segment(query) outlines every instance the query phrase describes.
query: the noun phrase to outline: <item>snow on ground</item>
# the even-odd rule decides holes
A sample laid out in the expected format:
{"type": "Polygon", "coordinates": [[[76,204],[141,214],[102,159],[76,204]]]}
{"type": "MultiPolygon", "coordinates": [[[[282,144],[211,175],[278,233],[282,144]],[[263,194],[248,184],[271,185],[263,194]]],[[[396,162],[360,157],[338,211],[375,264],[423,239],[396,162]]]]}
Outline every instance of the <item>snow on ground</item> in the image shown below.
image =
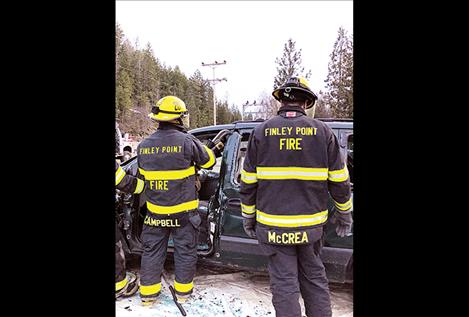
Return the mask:
{"type": "MultiPolygon", "coordinates": [[[[202,267],[199,263],[199,268],[194,279],[194,292],[186,303],[182,304],[188,316],[207,317],[261,317],[265,316],[274,317],[275,311],[271,302],[271,295],[269,285],[269,278],[267,273],[255,273],[243,271],[220,271],[202,267]]],[[[168,267],[169,272],[165,270],[162,281],[162,291],[157,302],[150,307],[142,306],[138,293],[131,297],[116,301],[116,316],[121,317],[157,317],[182,316],[174,302],[168,286],[173,283],[174,278],[173,269],[168,267]]],[[[353,296],[351,287],[335,284],[330,285],[332,299],[333,317],[353,317],[353,296]]],[[[304,315],[304,306],[301,298],[300,302],[304,315]]]]}

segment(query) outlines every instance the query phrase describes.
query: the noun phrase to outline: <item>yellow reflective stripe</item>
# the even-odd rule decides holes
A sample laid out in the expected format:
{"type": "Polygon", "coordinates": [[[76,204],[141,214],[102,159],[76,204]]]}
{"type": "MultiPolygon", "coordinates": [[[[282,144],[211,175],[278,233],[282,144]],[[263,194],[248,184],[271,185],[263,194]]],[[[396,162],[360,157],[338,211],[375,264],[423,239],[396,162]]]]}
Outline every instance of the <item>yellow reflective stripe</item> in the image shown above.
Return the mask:
{"type": "Polygon", "coordinates": [[[250,184],[257,183],[257,174],[255,173],[246,172],[244,169],[242,169],[241,174],[241,180],[247,184],[250,184]]]}
{"type": "Polygon", "coordinates": [[[335,201],[334,200],[335,205],[337,208],[338,209],[342,211],[345,211],[351,208],[352,206],[352,200],[351,197],[348,201],[342,204],[335,201]]]}
{"type": "Polygon", "coordinates": [[[330,171],[328,173],[328,179],[329,181],[338,182],[342,182],[347,180],[349,175],[347,167],[345,166],[343,169],[330,171]]]}
{"type": "Polygon", "coordinates": [[[171,214],[198,208],[199,200],[195,200],[176,205],[168,206],[164,206],[156,205],[148,201],[147,202],[147,209],[152,212],[158,214],[171,214]]]}
{"type": "Polygon", "coordinates": [[[328,210],[322,211],[314,214],[308,215],[273,215],[262,212],[257,209],[257,221],[263,224],[268,225],[279,227],[298,227],[315,225],[320,224],[326,222],[328,215],[328,210]]]}
{"type": "Polygon", "coordinates": [[[252,206],[246,205],[245,205],[241,203],[241,207],[242,211],[243,212],[247,214],[253,214],[255,211],[255,205],[250,205],[252,206]]]}
{"type": "Polygon", "coordinates": [[[125,173],[123,169],[119,166],[116,172],[116,186],[121,182],[125,175],[125,173]]]}
{"type": "Polygon", "coordinates": [[[204,148],[209,156],[209,161],[201,166],[203,168],[209,168],[213,165],[215,164],[215,156],[212,150],[210,149],[205,145],[203,145],[204,148]]]}
{"type": "Polygon", "coordinates": [[[190,168],[180,170],[176,170],[156,171],[146,171],[140,168],[139,169],[140,174],[144,176],[146,180],[176,180],[185,178],[195,174],[195,166],[188,167],[190,168]]]}
{"type": "Polygon", "coordinates": [[[120,282],[116,282],[116,291],[118,291],[125,287],[127,285],[128,281],[126,277],[121,281],[120,282]]]}
{"type": "Polygon", "coordinates": [[[292,167],[257,167],[257,179],[287,179],[310,180],[327,180],[328,176],[328,168],[314,168],[292,167]]]}
{"type": "Polygon", "coordinates": [[[144,285],[140,285],[140,294],[145,296],[149,295],[153,295],[161,291],[161,283],[156,283],[158,284],[148,285],[149,286],[144,285]]]}
{"type": "Polygon", "coordinates": [[[184,293],[191,291],[193,288],[193,284],[192,280],[191,282],[186,284],[182,283],[178,283],[175,279],[174,284],[174,286],[175,290],[179,292],[184,293]]]}
{"type": "Polygon", "coordinates": [[[144,187],[144,183],[141,179],[137,179],[137,184],[136,188],[134,192],[134,194],[138,194],[141,193],[144,187]]]}

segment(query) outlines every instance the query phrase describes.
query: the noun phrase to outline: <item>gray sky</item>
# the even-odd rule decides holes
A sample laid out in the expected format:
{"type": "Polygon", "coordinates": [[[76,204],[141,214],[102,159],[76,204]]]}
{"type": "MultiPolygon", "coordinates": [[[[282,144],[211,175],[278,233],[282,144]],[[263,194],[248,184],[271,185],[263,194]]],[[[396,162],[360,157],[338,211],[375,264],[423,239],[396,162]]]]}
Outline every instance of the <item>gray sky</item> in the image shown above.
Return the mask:
{"type": "Polygon", "coordinates": [[[263,93],[271,95],[276,68],[275,58],[282,56],[284,45],[290,37],[296,42],[296,49],[302,49],[303,65],[306,71],[311,68],[312,74],[308,81],[313,91],[324,90],[328,64],[339,27],[343,27],[349,34],[353,34],[353,1],[116,1],[116,20],[121,26],[126,36],[133,44],[138,37],[139,47],[143,48],[147,42],[151,43],[156,57],[165,64],[173,67],[177,65],[189,78],[198,68],[206,79],[213,79],[212,67],[201,66],[201,62],[210,63],[226,60],[228,64],[215,67],[215,78],[227,77],[227,81],[216,84],[215,89],[217,98],[239,106],[243,103],[257,99],[263,93]]]}

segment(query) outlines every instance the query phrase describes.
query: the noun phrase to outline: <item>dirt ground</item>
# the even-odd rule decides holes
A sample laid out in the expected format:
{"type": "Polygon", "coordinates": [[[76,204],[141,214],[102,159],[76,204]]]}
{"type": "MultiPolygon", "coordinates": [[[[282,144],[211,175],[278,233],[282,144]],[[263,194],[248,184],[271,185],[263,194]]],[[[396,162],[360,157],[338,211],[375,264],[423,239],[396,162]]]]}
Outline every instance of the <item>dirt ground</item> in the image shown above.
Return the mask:
{"type": "MultiPolygon", "coordinates": [[[[222,269],[198,263],[198,268],[194,282],[194,292],[188,302],[182,304],[188,316],[207,317],[261,317],[265,316],[274,317],[275,311],[271,302],[271,295],[269,285],[269,278],[267,273],[255,273],[238,270],[222,269]]],[[[173,264],[167,261],[162,281],[162,290],[157,303],[150,307],[142,306],[138,293],[134,296],[116,301],[116,316],[122,317],[129,316],[161,317],[166,316],[183,316],[174,303],[168,286],[173,284],[174,276],[173,264]]],[[[330,287],[333,313],[333,317],[353,317],[353,290],[351,286],[331,283],[330,287]]],[[[138,268],[133,265],[128,270],[138,273],[138,268]]],[[[303,299],[299,300],[304,314],[303,299]]]]}

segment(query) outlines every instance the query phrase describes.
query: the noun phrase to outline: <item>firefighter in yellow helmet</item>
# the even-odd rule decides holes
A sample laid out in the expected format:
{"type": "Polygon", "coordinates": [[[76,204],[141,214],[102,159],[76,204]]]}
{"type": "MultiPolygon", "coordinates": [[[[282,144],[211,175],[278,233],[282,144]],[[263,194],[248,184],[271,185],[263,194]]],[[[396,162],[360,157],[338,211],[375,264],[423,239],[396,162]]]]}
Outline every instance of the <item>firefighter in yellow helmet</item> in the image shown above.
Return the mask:
{"type": "Polygon", "coordinates": [[[197,253],[197,234],[201,219],[197,209],[199,201],[196,186],[196,173],[199,168],[209,169],[214,166],[216,157],[220,155],[223,143],[217,142],[218,146],[211,149],[203,144],[196,138],[187,132],[188,122],[188,113],[185,103],[176,96],[166,96],[158,101],[151,111],[149,117],[158,122],[158,128],[154,133],[140,143],[137,149],[139,173],[145,178],[146,187],[143,194],[146,201],[147,212],[142,231],[143,253],[141,260],[140,295],[143,305],[150,305],[155,301],[161,290],[161,276],[166,256],[168,240],[171,233],[174,241],[174,251],[175,273],[174,287],[179,301],[183,301],[193,292],[193,279],[196,271],[197,253]]]}
{"type": "MultiPolygon", "coordinates": [[[[138,289],[137,279],[136,275],[131,272],[126,273],[125,262],[125,255],[120,237],[120,232],[118,227],[117,218],[116,221],[116,244],[115,248],[116,260],[115,270],[116,284],[116,299],[133,295],[138,289]]],[[[116,160],[115,165],[116,188],[124,192],[138,194],[142,192],[144,188],[144,182],[141,180],[131,175],[125,173],[116,160]]]]}
{"type": "Polygon", "coordinates": [[[310,90],[308,82],[303,77],[291,77],[281,86],[273,91],[273,97],[282,103],[277,115],[257,126],[251,134],[241,175],[241,205],[244,229],[248,236],[258,239],[260,247],[268,258],[268,264],[273,302],[277,317],[302,317],[299,301],[300,292],[304,300],[307,317],[331,317],[330,293],[324,267],[320,257],[323,238],[323,226],[328,218],[328,199],[330,194],[334,201],[336,210],[333,216],[338,224],[336,232],[340,237],[350,232],[352,223],[351,210],[352,210],[351,189],[347,168],[341,154],[338,141],[332,130],[324,123],[307,116],[305,110],[313,107],[318,97],[310,90]]]}

